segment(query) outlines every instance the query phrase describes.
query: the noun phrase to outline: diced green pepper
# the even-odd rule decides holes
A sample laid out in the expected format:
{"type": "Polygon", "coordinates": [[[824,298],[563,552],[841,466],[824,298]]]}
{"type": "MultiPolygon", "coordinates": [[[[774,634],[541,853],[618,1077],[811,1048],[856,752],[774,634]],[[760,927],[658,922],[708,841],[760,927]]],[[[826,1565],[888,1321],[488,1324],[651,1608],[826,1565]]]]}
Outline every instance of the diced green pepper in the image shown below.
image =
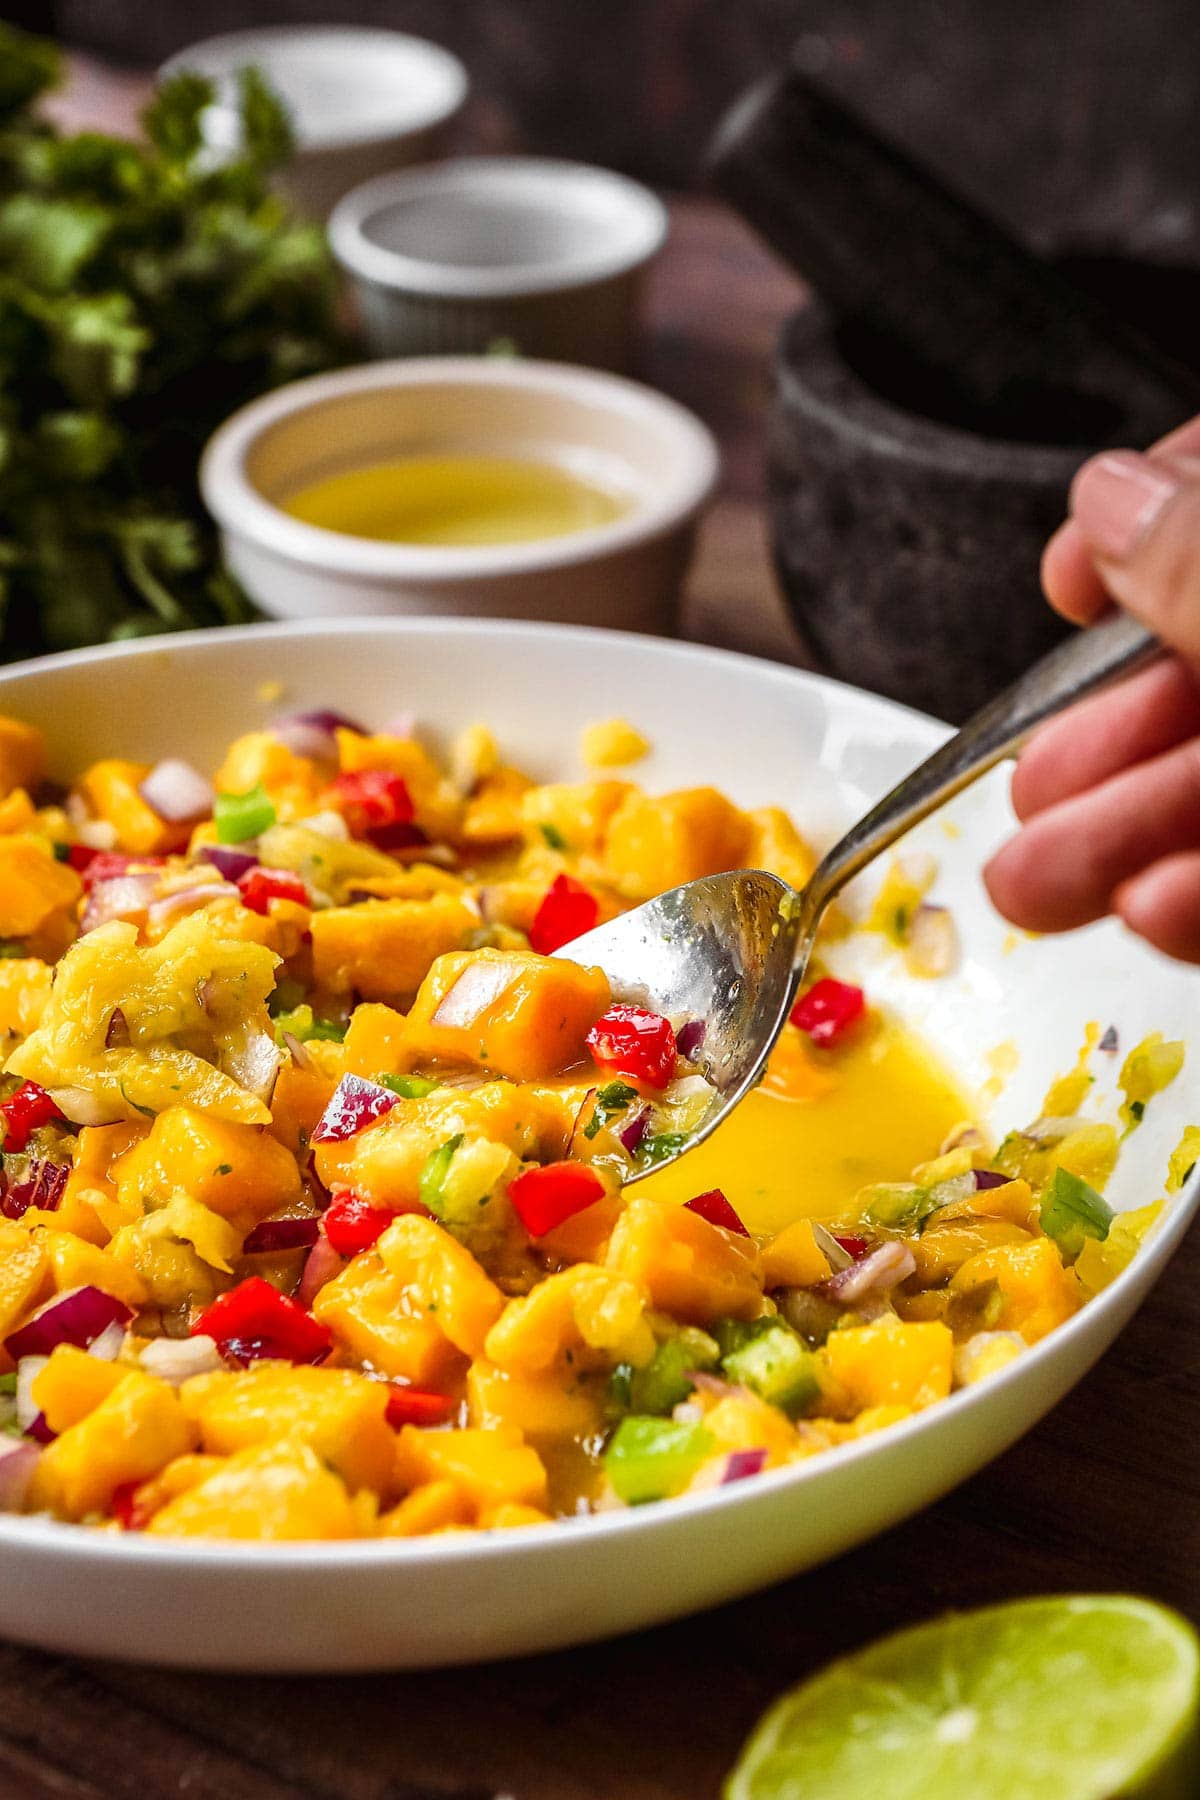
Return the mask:
{"type": "Polygon", "coordinates": [[[345,1036],[346,1028],[340,1024],[314,1016],[311,1006],[305,1003],[275,1016],[275,1033],[277,1043],[283,1048],[284,1033],[290,1035],[300,1042],[319,1041],[342,1042],[345,1036]]]}
{"type": "Polygon", "coordinates": [[[375,1081],[401,1097],[410,1099],[421,1098],[436,1090],[441,1085],[437,1080],[410,1074],[381,1073],[373,1077],[375,1081]]]}
{"type": "Polygon", "coordinates": [[[260,782],[259,783],[242,794],[220,793],[216,794],[213,816],[218,842],[222,844],[239,844],[259,836],[276,822],[276,808],[260,782]]]}
{"type": "Polygon", "coordinates": [[[776,1325],[776,1319],[773,1315],[751,1321],[729,1318],[721,1319],[712,1324],[711,1333],[717,1344],[722,1360],[776,1325]]]}
{"type": "Polygon", "coordinates": [[[1113,1211],[1098,1192],[1078,1176],[1059,1165],[1042,1198],[1040,1209],[1041,1229],[1057,1243],[1064,1256],[1070,1260],[1077,1256],[1088,1238],[1103,1240],[1107,1238],[1114,1216],[1113,1211]]]}
{"type": "Polygon", "coordinates": [[[632,1375],[630,1404],[638,1414],[666,1415],[692,1392],[693,1384],[688,1377],[692,1370],[714,1368],[719,1358],[718,1344],[706,1333],[694,1328],[686,1328],[660,1344],[649,1364],[632,1375]]]}
{"type": "Polygon", "coordinates": [[[447,1140],[427,1157],[419,1178],[419,1199],[424,1206],[437,1217],[443,1217],[445,1210],[445,1183],[455,1154],[463,1141],[463,1134],[459,1133],[447,1140]]]}
{"type": "Polygon", "coordinates": [[[667,1497],[681,1490],[716,1447],[712,1434],[700,1425],[630,1414],[619,1424],[605,1452],[605,1470],[617,1497],[631,1505],[667,1497]]]}
{"type": "Polygon", "coordinates": [[[786,1325],[776,1321],[771,1328],[723,1358],[722,1369],[728,1378],[745,1386],[760,1397],[792,1416],[797,1416],[819,1396],[820,1386],[815,1356],[786,1325]]]}
{"type": "Polygon", "coordinates": [[[616,1364],[611,1372],[606,1387],[605,1400],[607,1412],[614,1417],[631,1411],[632,1395],[633,1367],[628,1361],[616,1364]]]}
{"type": "Polygon", "coordinates": [[[863,1217],[875,1225],[890,1226],[918,1222],[936,1207],[928,1189],[913,1183],[879,1183],[860,1191],[859,1200],[863,1205],[863,1217]]]}

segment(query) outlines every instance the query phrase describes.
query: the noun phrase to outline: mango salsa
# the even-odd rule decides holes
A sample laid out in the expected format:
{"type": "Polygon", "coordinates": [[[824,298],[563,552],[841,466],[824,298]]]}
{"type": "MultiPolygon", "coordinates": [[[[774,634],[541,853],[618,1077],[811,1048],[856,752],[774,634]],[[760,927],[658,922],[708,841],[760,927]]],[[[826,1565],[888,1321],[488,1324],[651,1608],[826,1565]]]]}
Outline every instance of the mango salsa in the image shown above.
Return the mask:
{"type": "MultiPolygon", "coordinates": [[[[478,722],[457,733],[444,763],[414,736],[341,725],[250,729],[185,787],[212,802],[184,825],[157,814],[152,766],[109,755],[78,771],[53,769],[36,727],[0,717],[0,1428],[26,1438],[37,1459],[23,1507],[75,1527],[257,1542],[404,1538],[520,1528],[591,1511],[650,1503],[831,1454],[1005,1370],[1125,1270],[1169,1202],[1117,1213],[1102,1193],[1126,1138],[1181,1070],[1183,1047],[1153,1035],[1127,1054],[1116,1120],[1094,1101],[1098,1026],[1033,1123],[991,1142],[949,1073],[862,989],[817,966],[798,998],[759,1089],[693,1157],[672,1162],[712,1100],[703,1020],[657,1014],[644,995],[618,993],[575,942],[637,901],[699,876],[748,864],[803,885],[815,854],[787,813],[766,802],[747,811],[710,786],[652,794],[621,778],[536,782],[478,722]],[[61,805],[40,805],[48,774],[66,786],[61,805]]],[[[937,881],[932,863],[889,874],[866,925],[903,944],[911,913],[937,881]]],[[[650,749],[636,725],[615,718],[589,729],[581,753],[593,770],[625,767],[650,749]]],[[[1163,1174],[1168,1195],[1188,1179],[1200,1133],[1190,1126],[1163,1174]]],[[[843,917],[818,946],[836,967],[843,917]]]]}

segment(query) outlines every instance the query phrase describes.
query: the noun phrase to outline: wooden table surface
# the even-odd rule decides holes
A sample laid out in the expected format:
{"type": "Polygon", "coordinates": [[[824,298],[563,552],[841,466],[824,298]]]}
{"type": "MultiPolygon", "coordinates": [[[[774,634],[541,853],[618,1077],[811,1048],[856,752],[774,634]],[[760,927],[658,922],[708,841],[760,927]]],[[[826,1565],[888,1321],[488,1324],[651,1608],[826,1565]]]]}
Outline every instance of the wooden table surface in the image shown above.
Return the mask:
{"type": "MultiPolygon", "coordinates": [[[[570,1653],[443,1672],[321,1679],[194,1676],[119,1664],[77,1661],[0,1644],[0,1800],[290,1800],[704,1800],[715,1795],[746,1731],[776,1693],[835,1653],[938,1610],[1055,1589],[1130,1589],[1168,1601],[1200,1620],[1200,1349],[1195,1338],[1200,1242],[1189,1242],[1110,1355],[1043,1423],[986,1471],[916,1518],[822,1569],[693,1620],[570,1653]]],[[[758,427],[773,333],[798,291],[714,204],[691,200],[676,206],[674,238],[654,281],[646,372],[710,420],[727,450],[724,491],[707,524],[689,595],[687,625],[692,634],[800,661],[804,656],[774,596],[758,507],[758,427]]]]}

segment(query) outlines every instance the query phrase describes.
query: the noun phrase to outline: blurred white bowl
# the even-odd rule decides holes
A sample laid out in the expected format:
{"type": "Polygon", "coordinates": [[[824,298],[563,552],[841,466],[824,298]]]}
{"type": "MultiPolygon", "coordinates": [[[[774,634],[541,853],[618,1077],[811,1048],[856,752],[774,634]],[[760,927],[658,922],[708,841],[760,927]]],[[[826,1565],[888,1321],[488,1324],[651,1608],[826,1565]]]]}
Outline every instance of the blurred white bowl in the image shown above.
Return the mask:
{"type": "Polygon", "coordinates": [[[610,171],[569,162],[529,158],[468,158],[379,178],[347,194],[329,218],[330,241],[335,255],[353,284],[369,349],[374,356],[482,351],[506,339],[522,354],[624,370],[631,356],[642,272],[667,238],[667,210],[649,189],[610,171]]]}
{"type": "Polygon", "coordinates": [[[366,365],[290,384],[235,413],[210,440],[200,464],[201,494],[220,528],[227,562],[263,611],[280,618],[434,612],[614,626],[659,635],[671,632],[699,512],[711,491],[720,465],[715,441],[697,417],[653,390],[618,377],[565,365],[472,357],[415,359],[366,365]],[[551,463],[628,500],[628,508],[608,524],[540,541],[465,547],[415,545],[356,537],[304,523],[281,508],[291,495],[326,477],[382,462],[461,453],[519,457],[551,463]]]}
{"type": "Polygon", "coordinates": [[[440,152],[450,123],[463,107],[468,91],[467,71],[453,54],[428,41],[391,30],[329,25],[246,29],[207,39],[178,52],[161,67],[160,77],[185,69],[208,77],[217,84],[218,98],[204,116],[205,138],[218,153],[237,148],[236,78],[241,68],[256,66],[287,105],[296,139],[296,152],[281,182],[302,209],[322,219],[348,190],[386,171],[426,160],[440,152]]]}

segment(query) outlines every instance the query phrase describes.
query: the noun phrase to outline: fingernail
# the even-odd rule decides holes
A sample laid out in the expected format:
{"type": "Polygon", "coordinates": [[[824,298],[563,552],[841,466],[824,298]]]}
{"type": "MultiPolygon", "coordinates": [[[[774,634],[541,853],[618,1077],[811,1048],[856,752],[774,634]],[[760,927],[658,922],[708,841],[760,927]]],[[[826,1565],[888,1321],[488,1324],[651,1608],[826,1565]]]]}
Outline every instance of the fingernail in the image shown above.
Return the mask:
{"type": "Polygon", "coordinates": [[[1101,455],[1084,464],[1076,476],[1071,491],[1071,514],[1095,551],[1104,559],[1122,563],[1132,556],[1168,502],[1177,494],[1180,484],[1171,470],[1137,453],[1124,451],[1101,455]]]}

